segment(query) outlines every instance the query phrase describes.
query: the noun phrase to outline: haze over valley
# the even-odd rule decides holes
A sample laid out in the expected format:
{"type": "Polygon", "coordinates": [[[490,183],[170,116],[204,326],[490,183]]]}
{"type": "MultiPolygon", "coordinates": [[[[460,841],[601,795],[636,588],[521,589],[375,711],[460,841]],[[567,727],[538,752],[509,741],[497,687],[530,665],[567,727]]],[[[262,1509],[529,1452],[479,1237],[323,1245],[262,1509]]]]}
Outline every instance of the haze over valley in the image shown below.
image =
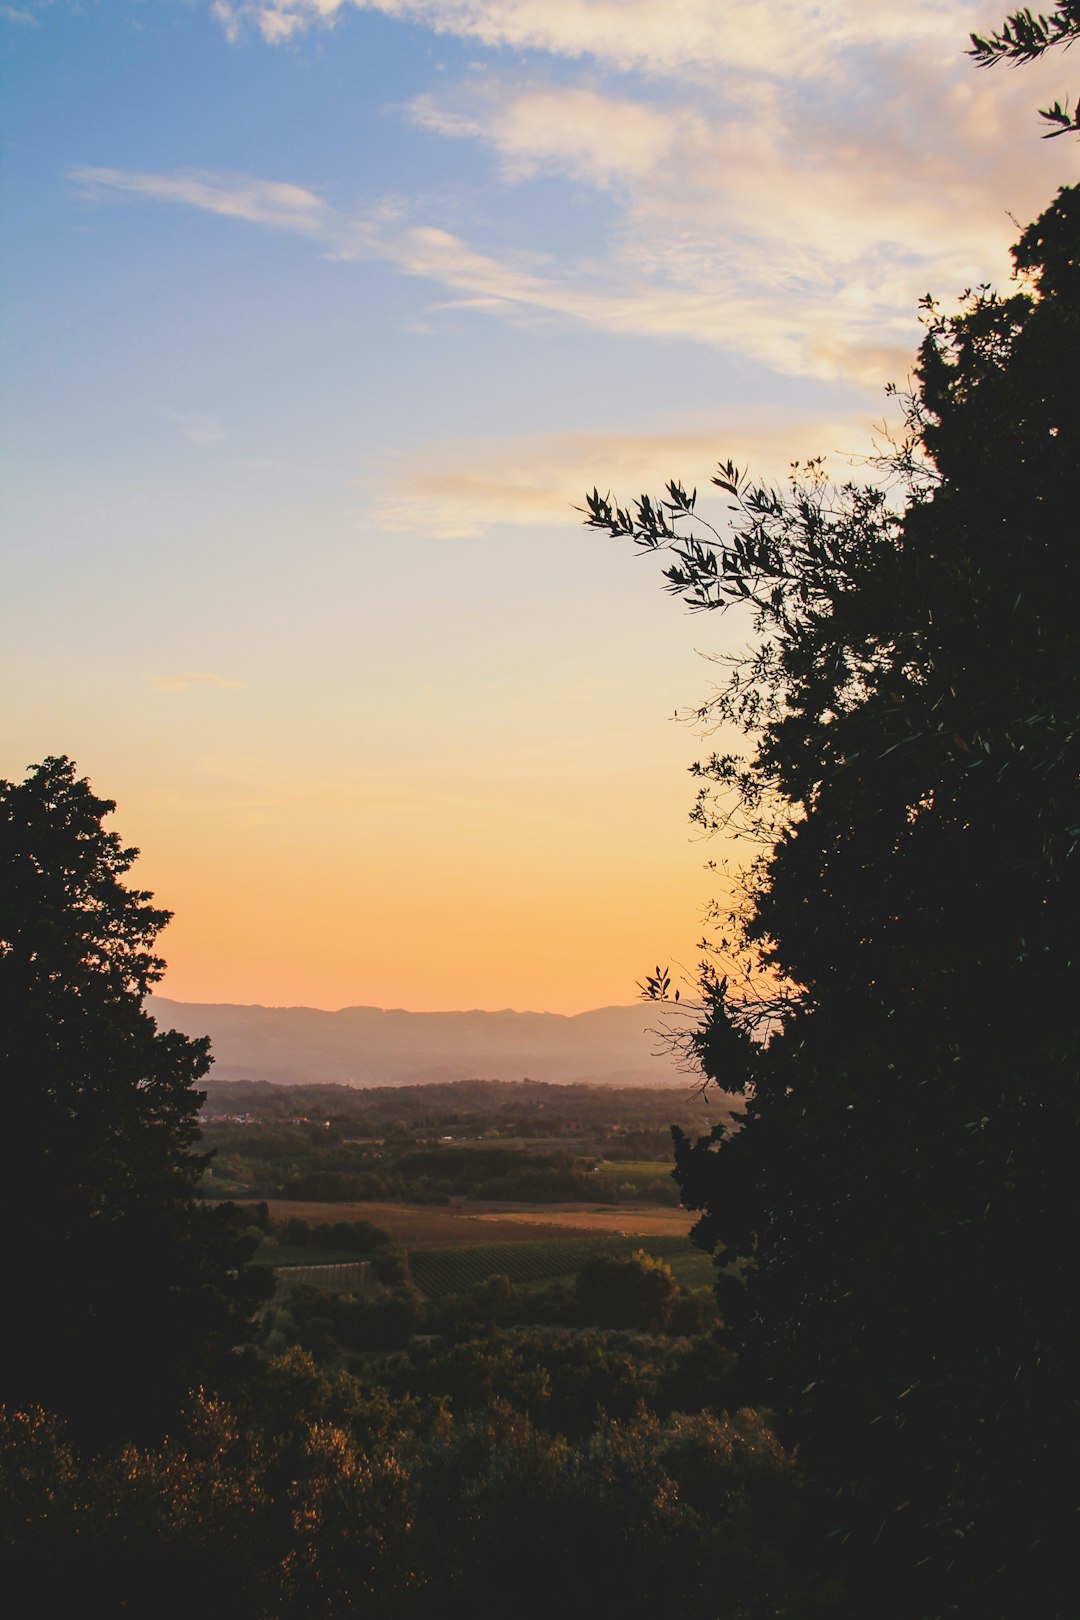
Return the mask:
{"type": "Polygon", "coordinates": [[[265,1080],[276,1084],[333,1083],[363,1086],[441,1082],[476,1078],[638,1086],[690,1086],[692,1082],[665,1046],[655,1010],[640,1006],[606,1007],[575,1015],[508,1011],[415,1012],[359,1006],[332,1012],[302,1007],[186,1003],[155,996],[147,1005],[161,1027],[211,1037],[215,1080],[265,1080]]]}

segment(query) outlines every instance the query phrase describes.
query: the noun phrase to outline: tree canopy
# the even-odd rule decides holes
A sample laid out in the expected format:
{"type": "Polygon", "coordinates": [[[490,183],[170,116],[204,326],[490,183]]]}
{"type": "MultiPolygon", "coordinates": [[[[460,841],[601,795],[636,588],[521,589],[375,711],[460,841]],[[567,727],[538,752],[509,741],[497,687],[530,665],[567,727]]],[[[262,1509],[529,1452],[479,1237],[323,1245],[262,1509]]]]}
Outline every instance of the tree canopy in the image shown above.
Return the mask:
{"type": "Polygon", "coordinates": [[[697,610],[749,604],[757,642],[701,716],[743,728],[749,747],[702,761],[698,817],[713,826],[732,817],[758,850],[729,919],[731,974],[706,966],[706,1019],[689,1042],[707,1077],[746,1097],[742,1129],[676,1145],[684,1201],[703,1211],[700,1238],[727,1251],[721,1305],[753,1395],[782,1411],[827,1502],[827,1527],[852,1555],[855,1612],[981,1616],[1065,1613],[1059,1558],[1069,1543],[1067,1478],[1076,1436],[1076,1311],[1071,1238],[1078,1228],[1075,970],[1080,781],[1077,513],[1080,501],[1080,192],[1064,189],[1014,249],[1018,286],[1006,296],[980,288],[951,316],[929,301],[904,438],[880,459],[878,482],[832,487],[820,463],[797,469],[787,492],[755,484],[728,462],[713,481],[731,500],[732,530],[690,528],[697,500],[679,485],[626,509],[592,493],[588,522],[668,556],[666,587],[697,610]]]}
{"type": "Polygon", "coordinates": [[[4,1008],[0,1035],[9,1151],[0,1179],[4,1226],[15,1247],[7,1266],[7,1300],[12,1326],[0,1346],[0,1401],[39,1401],[91,1430],[112,1433],[155,1421],[240,1338],[260,1285],[244,1265],[247,1249],[228,1211],[202,1206],[195,1194],[206,1159],[197,1150],[198,1079],[210,1068],[209,1042],[159,1030],[141,1003],[165,968],[154,942],[171,915],[123,881],[138,853],[101,824],[115,804],[96,796],[68,758],[48,758],[19,783],[0,782],[0,999],[4,1008]]]}

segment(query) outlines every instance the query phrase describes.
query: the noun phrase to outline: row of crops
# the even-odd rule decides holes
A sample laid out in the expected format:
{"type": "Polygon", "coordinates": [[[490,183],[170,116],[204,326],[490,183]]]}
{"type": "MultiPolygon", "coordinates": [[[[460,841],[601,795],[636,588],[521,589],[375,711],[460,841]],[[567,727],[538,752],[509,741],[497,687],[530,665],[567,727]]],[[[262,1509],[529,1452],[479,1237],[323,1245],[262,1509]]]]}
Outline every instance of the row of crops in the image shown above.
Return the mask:
{"type": "Polygon", "coordinates": [[[457,1248],[415,1249],[409,1252],[410,1269],[415,1283],[430,1299],[465,1290],[495,1275],[505,1275],[518,1286],[572,1275],[597,1254],[623,1254],[643,1250],[655,1258],[693,1261],[700,1256],[683,1236],[635,1237],[612,1234],[590,1237],[497,1243],[457,1248]]]}

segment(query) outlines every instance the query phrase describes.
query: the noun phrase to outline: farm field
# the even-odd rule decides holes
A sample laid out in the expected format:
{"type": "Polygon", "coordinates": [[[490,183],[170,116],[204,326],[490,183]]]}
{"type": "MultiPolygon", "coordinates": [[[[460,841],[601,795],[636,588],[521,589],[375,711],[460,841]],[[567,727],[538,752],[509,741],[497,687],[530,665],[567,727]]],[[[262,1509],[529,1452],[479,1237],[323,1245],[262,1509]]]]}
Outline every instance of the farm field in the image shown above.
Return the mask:
{"type": "Polygon", "coordinates": [[[712,1255],[692,1246],[682,1251],[671,1253],[663,1256],[678,1284],[694,1289],[701,1288],[713,1289],[716,1279],[716,1272],[712,1255]]]}
{"type": "MultiPolygon", "coordinates": [[[[430,1301],[469,1289],[493,1276],[503,1275],[524,1292],[556,1282],[570,1284],[587,1260],[600,1254],[629,1254],[640,1248],[669,1265],[679,1285],[695,1289],[711,1286],[714,1276],[711,1258],[693,1246],[688,1235],[693,1218],[689,1211],[625,1206],[606,1208],[591,1204],[553,1206],[549,1205],[425,1206],[386,1202],[337,1203],[314,1201],[270,1200],[268,1210],[274,1219],[298,1218],[309,1223],[365,1221],[385,1230],[407,1253],[411,1279],[430,1301]]],[[[288,1247],[262,1250],[259,1261],[285,1269],[339,1263],[356,1257],[344,1251],[288,1247]]]]}
{"type": "Polygon", "coordinates": [[[366,1220],[388,1231],[396,1242],[406,1248],[455,1246],[504,1241],[537,1241],[543,1238],[611,1234],[651,1236],[686,1236],[695,1220],[693,1213],[679,1208],[636,1207],[628,1204],[610,1208],[591,1204],[470,1204],[467,1210],[451,1205],[411,1205],[393,1202],[340,1203],[296,1200],[269,1200],[270,1215],[277,1220],[297,1217],[310,1223],[366,1220]]]}
{"type": "MultiPolygon", "coordinates": [[[[568,1235],[564,1228],[561,1237],[536,1236],[513,1242],[506,1241],[414,1249],[410,1252],[410,1269],[419,1286],[434,1298],[447,1290],[438,1284],[453,1271],[459,1286],[467,1286],[501,1272],[509,1276],[516,1286],[570,1280],[586,1259],[599,1252],[629,1253],[638,1248],[666,1261],[680,1285],[695,1288],[711,1285],[714,1279],[712,1257],[688,1244],[682,1237],[610,1234],[568,1235]],[[429,1289],[426,1279],[435,1279],[436,1287],[429,1289]]],[[[266,1247],[255,1255],[255,1263],[281,1268],[304,1268],[353,1262],[368,1258],[357,1251],[301,1246],[266,1247]]]]}
{"type": "Polygon", "coordinates": [[[684,1236],[638,1238],[608,1234],[599,1234],[582,1238],[537,1239],[495,1243],[464,1247],[413,1250],[410,1254],[410,1269],[417,1286],[430,1298],[435,1299],[467,1289],[495,1275],[505,1275],[517,1286],[571,1279],[588,1260],[602,1254],[629,1254],[640,1248],[671,1265],[708,1258],[691,1250],[684,1236]]]}
{"type": "Polygon", "coordinates": [[[293,1245],[264,1246],[253,1257],[254,1263],[276,1268],[305,1267],[354,1263],[371,1257],[357,1250],[293,1245]]]}
{"type": "Polygon", "coordinates": [[[479,1212],[475,1218],[487,1222],[515,1223],[519,1226],[543,1225],[595,1234],[599,1233],[650,1236],[687,1236],[696,1219],[695,1213],[681,1208],[625,1205],[610,1207],[591,1204],[559,1205],[476,1205],[470,1206],[479,1212]]]}
{"type": "Polygon", "coordinates": [[[493,1209],[483,1214],[467,1213],[456,1207],[413,1205],[391,1202],[365,1202],[343,1203],[294,1200],[269,1200],[269,1212],[276,1221],[296,1217],[313,1224],[324,1222],[351,1222],[365,1220],[389,1232],[394,1241],[406,1249],[463,1246],[504,1241],[523,1241],[522,1221],[530,1227],[529,1239],[564,1238],[576,1232],[580,1236],[611,1230],[631,1230],[625,1224],[621,1227],[598,1226],[589,1222],[588,1210],[561,1220],[565,1209],[550,1205],[533,1215],[518,1213],[501,1218],[493,1209]]]}

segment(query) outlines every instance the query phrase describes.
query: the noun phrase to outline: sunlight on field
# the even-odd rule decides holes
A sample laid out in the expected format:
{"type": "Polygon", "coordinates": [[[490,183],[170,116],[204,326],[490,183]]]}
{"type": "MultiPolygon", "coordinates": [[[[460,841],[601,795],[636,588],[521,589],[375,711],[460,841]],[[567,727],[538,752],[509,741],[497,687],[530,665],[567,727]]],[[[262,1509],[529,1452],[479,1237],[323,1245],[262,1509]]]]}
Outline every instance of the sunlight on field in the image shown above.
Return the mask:
{"type": "MultiPolygon", "coordinates": [[[[367,1220],[389,1232],[394,1241],[406,1248],[474,1245],[478,1242],[521,1240],[521,1226],[510,1217],[504,1222],[446,1206],[429,1206],[387,1202],[332,1203],[311,1201],[271,1200],[269,1204],[270,1215],[277,1220],[296,1217],[312,1223],[367,1220]]],[[[550,1215],[536,1225],[536,1237],[566,1235],[566,1226],[550,1215]]],[[[592,1229],[581,1218],[574,1228],[584,1236],[592,1229]]]]}
{"type": "Polygon", "coordinates": [[[696,1218],[693,1213],[681,1208],[641,1208],[625,1205],[609,1208],[595,1205],[515,1206],[499,1205],[480,1208],[479,1219],[486,1222],[508,1222],[531,1226],[542,1224],[591,1233],[615,1233],[627,1235],[687,1235],[696,1218]]]}
{"type": "Polygon", "coordinates": [[[625,1205],[611,1208],[593,1205],[471,1205],[468,1213],[455,1206],[426,1206],[387,1202],[337,1203],[282,1200],[270,1200],[268,1208],[275,1221],[296,1217],[312,1223],[366,1220],[388,1231],[396,1242],[406,1248],[465,1246],[493,1242],[604,1234],[680,1236],[688,1233],[695,1217],[684,1209],[637,1208],[625,1205]]]}

